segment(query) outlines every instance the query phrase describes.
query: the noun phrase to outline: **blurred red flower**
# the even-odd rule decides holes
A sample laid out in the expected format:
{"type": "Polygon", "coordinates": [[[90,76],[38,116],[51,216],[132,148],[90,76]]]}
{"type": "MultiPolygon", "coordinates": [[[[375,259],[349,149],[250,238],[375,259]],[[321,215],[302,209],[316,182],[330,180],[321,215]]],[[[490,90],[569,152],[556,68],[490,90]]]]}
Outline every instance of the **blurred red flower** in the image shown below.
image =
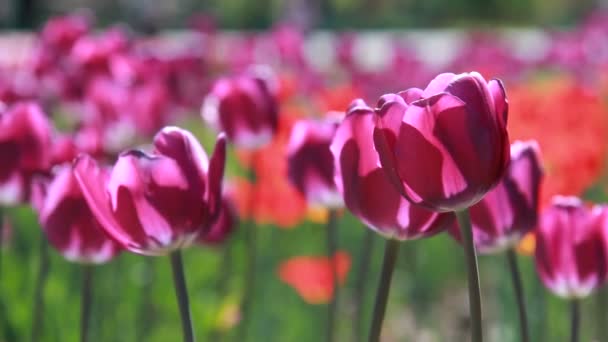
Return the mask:
{"type": "Polygon", "coordinates": [[[606,107],[598,93],[571,78],[561,77],[553,77],[545,82],[532,82],[509,88],[510,115],[509,122],[509,133],[512,139],[536,139],[543,150],[543,163],[545,167],[546,175],[541,191],[541,206],[546,205],[551,197],[557,194],[578,196],[597,181],[603,169],[607,151],[606,137],[608,133],[608,119],[606,107]]]}
{"type": "Polygon", "coordinates": [[[333,258],[323,257],[297,256],[281,263],[278,273],[281,280],[294,288],[304,301],[310,304],[322,304],[327,303],[333,298],[335,279],[334,281],[332,267],[336,268],[338,284],[343,285],[351,265],[351,257],[347,252],[341,251],[337,251],[333,258]]]}

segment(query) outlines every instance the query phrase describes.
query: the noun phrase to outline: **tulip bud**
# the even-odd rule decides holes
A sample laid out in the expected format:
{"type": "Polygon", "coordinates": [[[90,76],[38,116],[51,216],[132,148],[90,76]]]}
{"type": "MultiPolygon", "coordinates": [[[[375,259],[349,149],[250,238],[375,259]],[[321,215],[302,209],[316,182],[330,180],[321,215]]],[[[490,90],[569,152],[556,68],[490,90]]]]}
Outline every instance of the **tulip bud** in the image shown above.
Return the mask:
{"type": "MultiPolygon", "coordinates": [[[[118,244],[106,236],[100,224],[95,218],[88,205],[73,174],[71,166],[63,166],[58,168],[55,176],[46,188],[39,204],[34,207],[38,207],[40,224],[50,243],[68,260],[76,262],[98,264],[107,262],[119,253],[121,249],[118,244]]],[[[45,186],[38,183],[37,186],[45,186]]]]}
{"type": "Polygon", "coordinates": [[[343,203],[341,194],[337,190],[334,181],[334,160],[329,147],[338,126],[337,121],[323,121],[303,120],[296,123],[293,127],[287,148],[288,168],[288,177],[291,182],[306,198],[310,204],[331,207],[340,207],[343,203]]]}
{"type": "Polygon", "coordinates": [[[414,203],[439,212],[456,211],[466,209],[481,200],[485,194],[499,183],[509,162],[509,141],[506,126],[508,106],[504,89],[500,81],[494,80],[487,82],[477,73],[455,75],[450,73],[440,74],[424,90],[413,88],[398,94],[385,95],[381,99],[377,111],[380,123],[374,134],[374,140],[383,168],[400,193],[414,203]]]}
{"type": "MultiPolygon", "coordinates": [[[[479,202],[470,208],[470,212],[473,229],[473,236],[477,250],[481,253],[488,253],[499,252],[515,246],[525,234],[533,229],[537,225],[540,184],[542,177],[542,171],[540,163],[540,153],[538,145],[535,141],[522,142],[518,140],[511,145],[511,161],[502,181],[479,202]]],[[[460,240],[460,228],[454,224],[449,231],[456,239],[460,240]]]]}
{"type": "Polygon", "coordinates": [[[608,216],[608,207],[600,206],[590,209],[584,206],[580,199],[572,197],[555,196],[550,207],[545,210],[541,217],[536,235],[536,250],[535,257],[537,270],[542,281],[547,288],[560,297],[569,298],[580,298],[588,296],[592,291],[602,285],[606,279],[606,252],[605,229],[608,216]]]}
{"type": "Polygon", "coordinates": [[[267,82],[261,78],[246,75],[229,78],[221,78],[215,82],[210,93],[205,98],[202,109],[202,117],[211,127],[225,132],[229,140],[239,147],[250,149],[256,149],[269,142],[277,130],[278,126],[278,113],[276,99],[267,82]]]}
{"type": "Polygon", "coordinates": [[[346,117],[340,125],[330,147],[335,163],[335,184],[342,195],[347,208],[367,225],[385,237],[403,240],[430,236],[441,231],[453,222],[454,217],[453,213],[436,213],[412,204],[397,192],[380,166],[379,156],[374,149],[372,137],[374,132],[375,112],[361,100],[356,100],[351,105],[346,117]]]}
{"type": "Polygon", "coordinates": [[[78,158],[75,164],[75,174],[90,207],[108,235],[132,252],[150,255],[163,255],[177,249],[189,246],[200,234],[208,231],[217,218],[221,204],[221,186],[225,161],[225,142],[222,134],[218,139],[215,150],[210,160],[197,140],[190,132],[174,127],[165,127],[154,138],[154,153],[150,154],[136,150],[123,152],[109,173],[100,168],[92,158],[85,155],[78,158]]]}

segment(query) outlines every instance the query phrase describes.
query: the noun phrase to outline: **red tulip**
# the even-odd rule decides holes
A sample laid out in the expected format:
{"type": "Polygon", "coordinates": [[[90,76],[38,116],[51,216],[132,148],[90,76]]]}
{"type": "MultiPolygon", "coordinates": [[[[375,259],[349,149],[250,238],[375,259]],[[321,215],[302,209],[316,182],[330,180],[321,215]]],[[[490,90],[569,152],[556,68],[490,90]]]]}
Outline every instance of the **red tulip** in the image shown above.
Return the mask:
{"type": "Polygon", "coordinates": [[[397,192],[380,166],[379,158],[373,146],[374,123],[376,118],[373,109],[369,107],[361,100],[356,100],[351,105],[346,117],[340,125],[337,131],[330,148],[334,157],[335,167],[335,182],[340,192],[343,196],[346,207],[367,225],[386,237],[404,240],[430,236],[443,230],[453,221],[454,217],[451,213],[436,213],[412,204],[397,192]]]}
{"type": "Polygon", "coordinates": [[[166,127],[154,137],[154,154],[149,154],[136,150],[125,151],[121,154],[111,171],[107,171],[99,166],[91,157],[84,155],[77,159],[74,167],[77,180],[92,211],[101,224],[106,233],[127,249],[135,253],[151,255],[163,255],[177,249],[187,247],[201,233],[207,232],[217,218],[221,204],[221,186],[225,161],[225,142],[222,134],[218,139],[215,150],[210,160],[197,140],[190,132],[174,127],[166,127]]]}
{"type": "Polygon", "coordinates": [[[537,270],[545,286],[558,296],[569,298],[581,298],[586,296],[605,282],[607,272],[606,265],[607,249],[605,239],[608,214],[608,207],[600,206],[590,209],[584,206],[580,199],[572,197],[555,196],[550,207],[542,214],[536,234],[536,251],[535,256],[537,270]]]}
{"type": "MultiPolygon", "coordinates": [[[[543,173],[540,163],[540,151],[536,141],[521,142],[516,140],[511,146],[511,161],[506,173],[499,185],[492,190],[479,202],[470,208],[471,219],[473,226],[473,233],[474,241],[478,251],[482,253],[490,253],[502,251],[515,246],[526,233],[530,231],[536,226],[538,218],[539,196],[540,185],[543,173]]],[[[460,228],[454,225],[450,229],[451,234],[460,240],[460,228]]]]}
{"type": "Polygon", "coordinates": [[[221,78],[215,82],[210,93],[205,98],[202,110],[202,116],[211,126],[218,130],[224,131],[230,141],[242,148],[255,149],[269,142],[278,129],[278,116],[276,99],[267,82],[263,78],[246,75],[230,78],[221,78]]]}
{"type": "Polygon", "coordinates": [[[334,183],[334,161],[329,147],[338,126],[334,120],[319,121],[307,120],[300,120],[293,126],[289,143],[287,147],[288,171],[289,180],[307,199],[309,203],[322,206],[337,207],[342,205],[342,198],[334,183]]]}
{"type": "Polygon", "coordinates": [[[68,260],[83,263],[91,263],[98,264],[107,262],[119,253],[121,249],[118,244],[106,236],[100,224],[93,215],[80,189],[70,166],[62,166],[57,169],[54,177],[45,190],[38,207],[40,224],[50,243],[68,260]]]}
{"type": "Polygon", "coordinates": [[[279,270],[279,276],[282,281],[292,286],[305,301],[310,304],[321,304],[329,302],[333,296],[335,284],[343,284],[345,280],[351,265],[351,260],[350,255],[343,251],[338,251],[331,259],[327,257],[318,257],[298,256],[281,263],[279,270]],[[336,271],[337,281],[334,280],[333,271],[334,267],[336,271]]]}
{"type": "Polygon", "coordinates": [[[487,83],[479,73],[453,75],[449,73],[438,75],[424,90],[413,88],[398,94],[385,95],[380,100],[378,113],[380,124],[373,137],[384,169],[399,192],[411,201],[434,211],[443,212],[462,210],[480,201],[486,193],[498,184],[509,162],[509,142],[506,126],[508,107],[505,92],[500,81],[494,80],[487,83]]]}
{"type": "Polygon", "coordinates": [[[51,148],[51,125],[41,108],[35,103],[24,102],[14,105],[5,112],[0,112],[0,161],[0,203],[7,204],[15,204],[27,199],[29,191],[29,181],[32,174],[39,172],[46,172],[51,166],[52,157],[51,148]]]}

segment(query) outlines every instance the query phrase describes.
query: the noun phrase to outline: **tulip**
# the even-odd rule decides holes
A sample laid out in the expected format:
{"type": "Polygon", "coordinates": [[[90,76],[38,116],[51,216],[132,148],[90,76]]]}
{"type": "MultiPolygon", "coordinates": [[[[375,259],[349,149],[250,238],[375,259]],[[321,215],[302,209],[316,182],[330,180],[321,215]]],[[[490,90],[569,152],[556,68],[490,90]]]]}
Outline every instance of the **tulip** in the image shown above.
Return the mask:
{"type": "Polygon", "coordinates": [[[51,151],[51,124],[38,104],[27,102],[23,102],[15,105],[0,113],[0,159],[2,163],[0,167],[0,204],[11,205],[23,202],[29,197],[30,181],[33,174],[46,171],[50,168],[52,160],[51,151]]]}
{"type": "Polygon", "coordinates": [[[481,200],[485,194],[499,183],[509,163],[509,142],[506,126],[508,106],[504,88],[499,80],[486,81],[480,74],[474,73],[457,75],[448,73],[437,76],[424,90],[412,88],[398,94],[383,95],[379,103],[379,126],[374,133],[374,140],[383,167],[400,193],[412,202],[438,212],[459,211],[467,208],[481,200]]]}
{"type": "Polygon", "coordinates": [[[605,283],[607,276],[607,259],[606,231],[608,215],[608,206],[597,206],[592,209],[587,208],[578,197],[572,197],[554,196],[550,206],[542,214],[536,234],[536,247],[535,258],[537,271],[544,285],[555,294],[570,301],[571,305],[571,341],[578,342],[579,334],[580,311],[579,306],[580,299],[585,297],[605,283]]]}
{"type": "Polygon", "coordinates": [[[393,187],[381,166],[378,155],[374,149],[373,138],[375,123],[375,112],[361,100],[356,100],[351,105],[345,118],[337,130],[330,147],[335,163],[335,183],[339,191],[343,196],[345,205],[349,210],[369,227],[388,239],[407,240],[428,237],[442,231],[453,221],[454,217],[452,213],[436,213],[411,203],[400,195],[398,191],[393,187]]]}
{"type": "MultiPolygon", "coordinates": [[[[540,163],[540,151],[536,141],[516,141],[511,146],[511,161],[502,181],[479,202],[470,208],[474,245],[480,253],[494,253],[506,251],[514,288],[518,305],[521,330],[521,340],[525,342],[529,341],[529,337],[523,290],[515,249],[522,237],[532,230],[537,225],[540,185],[543,173],[540,163]]],[[[458,225],[452,225],[449,231],[456,239],[461,240],[460,231],[458,225]]]]}
{"type": "Polygon", "coordinates": [[[219,212],[221,197],[221,186],[225,157],[225,145],[223,135],[218,138],[215,152],[209,161],[205,152],[196,139],[191,133],[176,127],[165,127],[154,138],[154,154],[149,154],[136,150],[125,151],[121,154],[111,171],[101,168],[90,156],[82,155],[75,162],[75,176],[92,211],[107,234],[131,252],[150,255],[163,255],[189,245],[202,233],[207,231],[216,219],[219,212]]]}
{"type": "MultiPolygon", "coordinates": [[[[67,260],[82,263],[83,279],[82,285],[81,314],[81,340],[87,342],[92,300],[93,264],[99,264],[107,262],[118,254],[121,249],[118,244],[106,236],[101,226],[89,208],[87,203],[75,178],[71,166],[64,165],[57,168],[55,176],[46,189],[39,189],[44,193],[38,206],[40,223],[49,241],[67,260]]],[[[35,184],[42,188],[46,186],[42,184],[35,184]]]]}
{"type": "Polygon", "coordinates": [[[537,269],[541,279],[545,286],[558,296],[569,299],[586,297],[606,280],[606,258],[608,254],[604,240],[606,219],[608,219],[608,206],[597,206],[591,210],[585,207],[581,200],[575,197],[569,197],[555,196],[550,207],[545,210],[541,216],[536,234],[536,248],[535,257],[537,269]]]}
{"type": "MultiPolygon", "coordinates": [[[[333,120],[328,119],[324,121],[302,120],[295,123],[292,129],[287,149],[288,177],[291,182],[306,198],[309,204],[329,207],[330,211],[326,229],[327,237],[327,257],[333,256],[336,252],[338,243],[337,238],[337,217],[336,208],[342,206],[342,197],[334,184],[334,165],[333,156],[330,150],[330,145],[339,124],[333,120]]],[[[328,342],[333,341],[335,317],[338,305],[337,285],[336,288],[336,295],[332,296],[328,310],[328,342]]],[[[332,271],[338,272],[332,264],[332,271]]],[[[334,275],[334,280],[338,278],[334,275]]]]}
{"type": "MultiPolygon", "coordinates": [[[[533,229],[537,225],[540,187],[543,172],[540,163],[540,153],[538,145],[535,141],[516,141],[511,146],[511,161],[502,181],[479,202],[471,207],[470,211],[475,245],[478,251],[483,254],[500,252],[515,247],[524,235],[533,229]]],[[[449,231],[454,237],[460,240],[460,233],[457,226],[453,225],[449,231]]]]}
{"type": "Polygon", "coordinates": [[[330,149],[334,157],[335,167],[335,182],[344,199],[345,206],[365,224],[388,239],[386,245],[380,282],[377,295],[369,341],[378,341],[387,301],[390,284],[399,245],[397,241],[414,239],[431,236],[447,228],[454,218],[453,213],[437,213],[412,204],[394,188],[380,165],[379,157],[373,147],[373,139],[376,117],[375,111],[360,100],[356,100],[351,105],[345,118],[339,127],[331,144],[330,149]]]}
{"type": "Polygon", "coordinates": [[[137,150],[123,152],[110,172],[102,168],[90,157],[83,155],[76,160],[74,166],[76,178],[93,213],[106,233],[129,251],[149,255],[162,255],[170,253],[175,289],[181,315],[184,341],[193,341],[194,337],[185,278],[180,250],[190,245],[199,235],[207,233],[219,216],[221,205],[221,184],[223,177],[225,161],[225,140],[222,134],[218,138],[215,150],[210,160],[196,138],[188,131],[175,127],[165,127],[154,138],[154,152],[150,154],[137,150]]]}
{"type": "Polygon", "coordinates": [[[438,76],[423,90],[414,87],[398,94],[386,94],[379,100],[378,111],[379,124],[374,133],[374,141],[382,166],[391,182],[402,195],[414,203],[438,212],[455,212],[464,237],[469,283],[469,297],[472,320],[472,341],[482,342],[481,311],[481,299],[475,247],[473,241],[468,208],[479,201],[500,182],[509,162],[509,140],[506,128],[508,105],[505,92],[501,82],[497,80],[487,82],[479,73],[457,74],[446,73],[438,76]]]}
{"type": "Polygon", "coordinates": [[[39,217],[41,226],[49,241],[67,260],[82,263],[100,264],[107,262],[117,255],[121,249],[118,244],[106,236],[100,224],[94,216],[89,207],[73,174],[72,168],[66,165],[57,167],[55,176],[45,189],[46,193],[39,206],[39,217]]]}
{"type": "Polygon", "coordinates": [[[327,121],[302,120],[295,123],[292,129],[290,138],[287,148],[288,170],[288,177],[291,182],[306,198],[308,202],[314,205],[325,206],[334,208],[342,206],[342,198],[334,183],[334,163],[332,154],[329,147],[338,126],[337,122],[327,120],[327,121]]]}
{"type": "Polygon", "coordinates": [[[202,108],[202,115],[206,122],[214,128],[225,132],[228,139],[241,148],[256,149],[269,142],[278,128],[278,116],[276,99],[269,82],[259,76],[242,75],[230,78],[221,78],[214,83],[210,92],[205,99],[202,108]]]}

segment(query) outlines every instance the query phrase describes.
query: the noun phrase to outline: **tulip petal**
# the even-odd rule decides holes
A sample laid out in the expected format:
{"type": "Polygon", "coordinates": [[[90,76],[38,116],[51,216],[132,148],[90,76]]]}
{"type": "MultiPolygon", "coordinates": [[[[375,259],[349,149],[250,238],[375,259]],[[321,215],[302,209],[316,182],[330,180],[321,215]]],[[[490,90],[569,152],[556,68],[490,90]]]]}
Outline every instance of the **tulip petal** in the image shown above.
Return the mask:
{"type": "Polygon", "coordinates": [[[214,221],[220,211],[222,196],[222,183],[226,159],[226,138],[224,134],[220,134],[217,139],[215,149],[212,154],[209,169],[208,180],[209,184],[207,198],[209,213],[211,217],[211,221],[214,221]]]}
{"type": "Polygon", "coordinates": [[[74,162],[74,175],[91,210],[108,235],[125,247],[131,245],[132,240],[129,235],[125,234],[125,230],[114,217],[110,202],[109,196],[106,192],[105,187],[108,177],[107,172],[99,167],[95,161],[89,155],[80,155],[74,162]]]}

